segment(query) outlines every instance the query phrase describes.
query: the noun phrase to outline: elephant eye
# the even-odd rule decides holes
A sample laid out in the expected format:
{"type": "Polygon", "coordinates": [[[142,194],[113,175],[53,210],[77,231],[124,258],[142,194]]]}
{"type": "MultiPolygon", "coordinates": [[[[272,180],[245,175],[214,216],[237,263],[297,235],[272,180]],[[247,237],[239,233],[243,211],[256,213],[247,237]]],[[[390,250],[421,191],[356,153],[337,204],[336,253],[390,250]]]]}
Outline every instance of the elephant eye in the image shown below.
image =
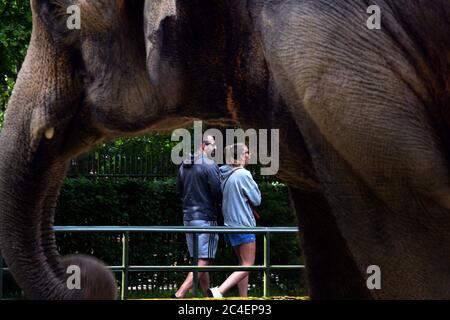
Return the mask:
{"type": "Polygon", "coordinates": [[[40,18],[48,32],[50,33],[54,41],[70,44],[75,40],[82,36],[104,34],[118,31],[122,22],[125,11],[130,4],[122,0],[34,0],[34,13],[40,18]]]}
{"type": "Polygon", "coordinates": [[[68,8],[74,5],[74,1],[62,0],[49,0],[51,1],[36,0],[33,7],[33,11],[42,22],[44,27],[52,38],[53,41],[57,44],[70,44],[75,40],[79,33],[79,29],[69,28],[70,16],[68,8]]]}

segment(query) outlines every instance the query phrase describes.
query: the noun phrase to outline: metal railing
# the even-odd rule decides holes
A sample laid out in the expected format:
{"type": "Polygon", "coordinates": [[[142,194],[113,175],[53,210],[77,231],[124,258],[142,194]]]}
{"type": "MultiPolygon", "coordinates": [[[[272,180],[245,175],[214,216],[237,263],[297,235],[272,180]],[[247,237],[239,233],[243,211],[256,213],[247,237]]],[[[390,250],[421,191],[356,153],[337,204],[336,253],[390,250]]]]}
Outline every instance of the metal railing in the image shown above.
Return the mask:
{"type": "Polygon", "coordinates": [[[159,178],[176,177],[178,167],[170,159],[170,152],[158,153],[139,155],[121,155],[95,152],[81,158],[72,160],[68,172],[68,177],[80,177],[78,176],[100,178],[106,177],[115,178],[129,178],[133,177],[148,178],[159,178]]]}
{"type": "MultiPolygon", "coordinates": [[[[299,232],[298,228],[294,227],[266,227],[244,228],[212,227],[205,228],[197,227],[170,226],[164,227],[120,227],[112,226],[90,227],[64,226],[54,226],[54,232],[87,233],[116,233],[122,235],[122,266],[107,266],[114,272],[121,272],[121,299],[126,301],[128,294],[128,278],[129,272],[172,271],[192,271],[194,278],[192,291],[195,297],[198,289],[198,273],[204,271],[264,271],[263,284],[263,296],[266,297],[270,295],[270,274],[271,270],[283,270],[304,269],[305,265],[271,265],[270,258],[270,234],[295,234],[299,232]],[[194,234],[194,257],[191,266],[129,266],[129,243],[130,233],[190,233],[194,234]],[[203,233],[220,234],[250,234],[248,233],[261,234],[264,236],[264,252],[263,265],[245,266],[218,266],[214,265],[204,266],[198,266],[198,235],[203,233]]],[[[0,300],[2,297],[2,287],[3,271],[8,271],[8,268],[3,268],[2,264],[3,260],[0,254],[0,300]]]]}
{"type": "MultiPolygon", "coordinates": [[[[123,155],[111,154],[97,151],[80,158],[71,160],[69,169],[67,175],[68,178],[76,178],[80,177],[93,178],[176,178],[179,166],[174,164],[171,160],[171,156],[170,152],[156,152],[152,154],[132,155],[123,155]]],[[[272,176],[262,176],[260,173],[260,165],[250,164],[247,168],[255,179],[259,181],[278,181],[272,176]]]]}

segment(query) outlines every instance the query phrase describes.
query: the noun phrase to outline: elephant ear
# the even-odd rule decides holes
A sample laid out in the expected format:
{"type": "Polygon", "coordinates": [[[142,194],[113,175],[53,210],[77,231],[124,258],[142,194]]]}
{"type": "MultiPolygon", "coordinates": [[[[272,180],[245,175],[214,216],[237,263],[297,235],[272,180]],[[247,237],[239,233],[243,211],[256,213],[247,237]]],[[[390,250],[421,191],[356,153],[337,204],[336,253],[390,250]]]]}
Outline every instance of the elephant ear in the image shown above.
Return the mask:
{"type": "Polygon", "coordinates": [[[161,52],[163,44],[164,30],[162,26],[165,19],[172,17],[176,17],[176,0],[145,0],[144,17],[144,28],[146,40],[147,68],[151,82],[155,86],[159,84],[159,80],[161,57],[161,52]]]}

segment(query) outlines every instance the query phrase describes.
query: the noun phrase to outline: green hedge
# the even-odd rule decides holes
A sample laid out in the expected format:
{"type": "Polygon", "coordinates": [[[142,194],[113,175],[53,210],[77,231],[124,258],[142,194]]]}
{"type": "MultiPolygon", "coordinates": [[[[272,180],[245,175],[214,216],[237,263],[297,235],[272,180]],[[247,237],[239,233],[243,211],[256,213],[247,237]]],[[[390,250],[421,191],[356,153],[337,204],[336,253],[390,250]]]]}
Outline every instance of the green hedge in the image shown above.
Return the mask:
{"type": "MultiPolygon", "coordinates": [[[[103,179],[94,180],[84,179],[67,179],[61,191],[54,225],[76,226],[173,226],[182,225],[182,216],[181,202],[175,195],[175,180],[103,179]]],[[[148,234],[132,233],[130,237],[130,252],[129,259],[131,265],[189,265],[188,254],[184,234],[148,234]]],[[[120,234],[80,234],[58,233],[57,238],[59,250],[63,254],[82,253],[95,255],[109,265],[120,265],[122,256],[120,234]]],[[[265,182],[260,184],[263,200],[259,211],[262,217],[258,224],[262,226],[296,226],[289,204],[287,189],[283,184],[265,182]]],[[[138,286],[147,285],[146,297],[163,296],[173,292],[173,287],[180,285],[186,274],[182,273],[156,272],[138,272],[130,274],[130,286],[138,286]]],[[[271,260],[273,264],[301,264],[297,235],[271,235],[271,260]]],[[[273,271],[271,289],[275,295],[294,295],[303,294],[304,290],[299,271],[273,271]]],[[[231,265],[237,263],[231,248],[221,241],[215,264],[231,265]]],[[[260,295],[262,290],[262,272],[253,272],[250,281],[254,285],[249,294],[260,295]]],[[[261,236],[257,238],[257,264],[263,264],[263,240],[261,236]]],[[[215,285],[224,280],[228,273],[224,272],[215,272],[211,274],[212,281],[215,285]]],[[[120,272],[116,278],[120,280],[120,272]]]]}

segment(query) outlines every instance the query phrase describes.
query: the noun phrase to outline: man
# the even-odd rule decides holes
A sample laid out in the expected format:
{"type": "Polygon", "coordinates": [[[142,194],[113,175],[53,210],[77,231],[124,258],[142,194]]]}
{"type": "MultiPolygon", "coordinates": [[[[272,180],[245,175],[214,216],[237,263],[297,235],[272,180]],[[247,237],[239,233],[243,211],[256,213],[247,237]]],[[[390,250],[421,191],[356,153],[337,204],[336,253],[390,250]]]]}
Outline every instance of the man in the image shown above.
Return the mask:
{"type": "MultiPolygon", "coordinates": [[[[211,159],[216,149],[215,140],[213,136],[207,136],[203,141],[200,149],[191,158],[184,161],[179,170],[177,178],[177,193],[183,203],[184,225],[188,227],[204,227],[217,226],[217,221],[218,209],[222,196],[219,175],[219,166],[211,159]]],[[[215,258],[219,238],[218,234],[198,234],[198,266],[210,265],[211,260],[215,258]]],[[[176,293],[172,295],[172,298],[184,298],[186,294],[193,286],[193,274],[191,271],[176,293]]],[[[210,285],[209,272],[199,272],[199,279],[200,285],[205,297],[210,285]]],[[[194,250],[193,251],[194,234],[186,234],[187,244],[191,258],[193,258],[194,250]]]]}

